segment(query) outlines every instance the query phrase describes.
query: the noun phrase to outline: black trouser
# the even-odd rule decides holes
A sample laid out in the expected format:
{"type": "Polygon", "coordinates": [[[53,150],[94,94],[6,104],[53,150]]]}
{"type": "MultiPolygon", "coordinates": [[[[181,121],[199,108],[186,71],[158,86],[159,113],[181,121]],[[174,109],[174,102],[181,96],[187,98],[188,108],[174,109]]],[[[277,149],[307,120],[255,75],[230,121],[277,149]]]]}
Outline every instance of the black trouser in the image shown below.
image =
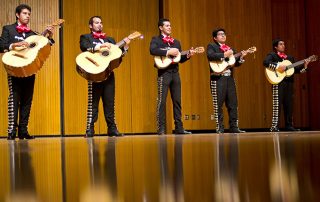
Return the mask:
{"type": "Polygon", "coordinates": [[[28,130],[28,123],[31,107],[34,89],[35,75],[21,78],[18,77],[8,76],[9,95],[8,100],[8,133],[11,134],[15,133],[18,125],[19,133],[26,133],[28,130]],[[19,126],[18,123],[18,108],[19,110],[19,126]]]}
{"type": "Polygon", "coordinates": [[[273,112],[272,125],[271,130],[279,127],[279,119],[282,105],[283,105],[285,122],[285,127],[287,128],[289,127],[293,127],[293,102],[294,88],[294,84],[292,80],[288,79],[284,79],[282,82],[276,85],[272,85],[273,95],[273,112]]]}
{"type": "Polygon", "coordinates": [[[210,77],[211,83],[211,91],[213,99],[213,103],[214,111],[216,122],[217,131],[222,130],[224,130],[223,115],[223,103],[225,102],[226,106],[228,110],[229,118],[229,124],[230,128],[238,128],[238,103],[237,99],[235,82],[233,77],[231,76],[212,76],[210,77]]]}
{"type": "Polygon", "coordinates": [[[115,114],[114,110],[115,110],[114,106],[115,102],[114,103],[115,95],[115,80],[114,73],[110,73],[112,74],[108,77],[108,79],[102,82],[93,82],[89,81],[88,84],[88,100],[87,123],[87,132],[90,131],[94,131],[94,122],[96,122],[98,118],[98,109],[99,105],[100,97],[102,97],[104,113],[105,119],[107,123],[108,129],[108,133],[111,132],[117,131],[117,127],[115,121],[115,114]]]}
{"type": "Polygon", "coordinates": [[[176,132],[180,132],[184,130],[183,125],[181,119],[181,82],[178,70],[169,71],[161,72],[159,70],[158,75],[158,87],[157,110],[158,133],[166,132],[166,100],[168,92],[169,88],[170,89],[171,97],[173,104],[174,120],[175,126],[175,130],[176,132]]]}

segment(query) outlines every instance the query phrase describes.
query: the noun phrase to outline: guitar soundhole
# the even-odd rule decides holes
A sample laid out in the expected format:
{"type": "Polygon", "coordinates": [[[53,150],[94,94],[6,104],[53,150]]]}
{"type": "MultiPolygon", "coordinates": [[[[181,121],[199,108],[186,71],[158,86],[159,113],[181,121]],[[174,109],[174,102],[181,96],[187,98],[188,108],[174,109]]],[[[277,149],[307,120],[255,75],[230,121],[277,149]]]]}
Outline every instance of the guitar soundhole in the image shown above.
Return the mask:
{"type": "Polygon", "coordinates": [[[228,56],[226,59],[225,57],[225,61],[228,62],[229,60],[228,56]]]}
{"type": "Polygon", "coordinates": [[[37,44],[34,42],[29,45],[30,48],[34,48],[37,44]]]}
{"type": "Polygon", "coordinates": [[[109,54],[109,52],[107,51],[103,51],[102,54],[104,56],[108,56],[109,54]]]}

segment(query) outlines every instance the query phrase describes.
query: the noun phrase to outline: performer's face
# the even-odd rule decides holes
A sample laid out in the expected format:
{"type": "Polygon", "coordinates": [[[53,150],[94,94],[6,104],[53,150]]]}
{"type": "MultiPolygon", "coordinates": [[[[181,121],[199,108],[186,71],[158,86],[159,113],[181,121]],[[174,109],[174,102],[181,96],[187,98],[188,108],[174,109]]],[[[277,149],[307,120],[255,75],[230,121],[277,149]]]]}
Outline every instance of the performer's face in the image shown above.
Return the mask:
{"type": "Polygon", "coordinates": [[[92,25],[89,25],[90,29],[94,32],[101,32],[103,28],[103,24],[101,19],[99,18],[93,18],[93,22],[92,25]]]}
{"type": "Polygon", "coordinates": [[[171,34],[171,25],[169,21],[165,21],[164,23],[163,21],[163,26],[159,26],[159,30],[160,29],[162,34],[169,35],[171,34]]]}
{"type": "Polygon", "coordinates": [[[278,45],[274,48],[279,52],[285,52],[285,43],[283,41],[279,41],[281,42],[278,42],[278,45]]]}
{"type": "Polygon", "coordinates": [[[22,9],[20,13],[18,14],[17,12],[16,15],[17,17],[19,22],[22,24],[27,25],[29,23],[31,12],[27,9],[22,9]]]}
{"type": "Polygon", "coordinates": [[[217,41],[219,43],[224,44],[226,41],[226,35],[224,31],[220,31],[218,32],[216,37],[214,37],[215,41],[217,41]]]}

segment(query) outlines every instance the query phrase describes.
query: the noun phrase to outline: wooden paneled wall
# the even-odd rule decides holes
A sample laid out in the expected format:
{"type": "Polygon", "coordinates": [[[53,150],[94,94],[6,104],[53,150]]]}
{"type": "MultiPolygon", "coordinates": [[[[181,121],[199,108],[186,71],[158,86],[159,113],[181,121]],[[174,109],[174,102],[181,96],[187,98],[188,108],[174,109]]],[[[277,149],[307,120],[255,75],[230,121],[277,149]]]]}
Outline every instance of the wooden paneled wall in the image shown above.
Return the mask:
{"type": "MultiPolygon", "coordinates": [[[[102,15],[105,32],[119,41],[135,30],[141,31],[144,35],[144,40],[133,41],[130,46],[130,50],[119,69],[115,69],[116,83],[116,119],[120,131],[127,133],[147,133],[156,131],[156,100],[157,94],[156,71],[153,67],[153,59],[149,53],[149,45],[151,37],[158,34],[157,23],[159,15],[159,1],[133,0],[129,3],[113,0],[104,1],[100,0],[84,1],[69,0],[62,3],[63,14],[66,21],[63,32],[64,36],[63,55],[64,60],[63,67],[64,92],[60,92],[59,57],[59,44],[56,43],[49,58],[37,76],[34,97],[29,126],[30,133],[38,135],[60,134],[60,95],[64,95],[64,128],[67,135],[84,134],[86,125],[87,97],[87,82],[75,72],[75,58],[80,53],[79,42],[79,35],[89,32],[88,19],[94,15],[102,15]]],[[[236,80],[239,106],[239,125],[243,128],[270,128],[272,112],[271,86],[265,78],[262,62],[267,53],[271,51],[271,42],[274,37],[282,37],[287,43],[288,52],[298,59],[317,52],[313,41],[317,41],[316,34],[320,32],[311,25],[315,17],[309,12],[305,12],[304,8],[316,8],[316,1],[308,2],[302,0],[286,1],[271,1],[263,0],[217,1],[163,0],[163,16],[171,20],[173,32],[173,36],[181,41],[183,50],[195,46],[205,46],[212,41],[211,33],[214,28],[223,27],[227,30],[227,43],[239,51],[255,45],[258,50],[255,55],[248,55],[246,63],[236,70],[234,76],[236,80]],[[304,45],[307,37],[308,45],[304,45]]],[[[194,56],[190,61],[181,65],[180,72],[182,83],[182,99],[183,119],[187,114],[190,120],[184,120],[185,129],[202,130],[215,129],[215,121],[211,119],[213,112],[212,101],[209,85],[209,70],[206,54],[194,56]],[[200,120],[192,120],[193,116],[200,120]]],[[[313,129],[320,122],[315,118],[319,109],[314,110],[313,106],[319,99],[315,93],[319,87],[317,83],[317,76],[319,72],[316,67],[305,75],[296,75],[296,83],[294,113],[294,122],[297,127],[308,127],[311,120],[313,129]]],[[[58,0],[50,1],[28,0],[24,2],[32,7],[32,14],[31,27],[36,30],[42,30],[45,25],[58,18],[58,0]]],[[[1,87],[0,108],[0,134],[5,136],[7,128],[7,98],[8,94],[6,72],[0,63],[0,83],[1,87]]],[[[14,1],[4,0],[3,5],[5,9],[0,15],[1,26],[15,22],[14,9],[21,1],[14,1]]],[[[106,126],[101,105],[99,111],[99,118],[96,124],[96,133],[106,133],[106,126]]],[[[173,128],[172,104],[168,95],[167,111],[168,131],[173,128]]],[[[55,41],[59,41],[58,31],[55,31],[55,41]]],[[[225,125],[228,125],[228,117],[225,110],[225,125]]]]}
{"type": "MultiPolygon", "coordinates": [[[[271,0],[272,26],[272,38],[280,38],[284,40],[286,45],[286,52],[294,57],[296,61],[301,60],[307,57],[306,46],[306,36],[305,17],[301,17],[305,15],[305,2],[300,0],[294,0],[290,1],[286,0],[271,0]],[[286,10],[286,12],[282,11],[286,10]]],[[[297,126],[309,127],[309,113],[308,102],[309,98],[308,95],[308,91],[307,74],[296,74],[295,77],[294,102],[294,115],[293,113],[294,124],[297,126]]],[[[313,71],[310,67],[309,71],[313,71]]],[[[272,46],[270,41],[270,46],[272,46]]]]}
{"type": "MultiPolygon", "coordinates": [[[[320,112],[320,84],[319,80],[320,76],[320,61],[311,64],[308,73],[308,93],[307,97],[309,98],[309,121],[312,129],[320,130],[320,120],[319,116],[320,112]]],[[[316,0],[310,0],[306,2],[305,8],[306,20],[306,41],[307,45],[306,50],[308,56],[314,54],[320,56],[320,51],[319,47],[320,41],[320,27],[316,25],[318,21],[319,10],[320,6],[320,1],[316,0]]]]}
{"type": "MultiPolygon", "coordinates": [[[[164,0],[164,17],[169,18],[171,21],[173,32],[173,36],[181,40],[183,49],[201,45],[205,46],[212,41],[212,30],[218,27],[222,27],[226,29],[227,35],[227,43],[238,51],[246,49],[252,46],[257,46],[257,51],[255,55],[248,55],[244,64],[235,70],[234,77],[236,81],[239,107],[239,125],[243,128],[269,128],[271,124],[272,112],[272,105],[271,86],[267,81],[264,74],[263,60],[268,52],[272,51],[271,41],[278,34],[287,40],[288,52],[299,58],[303,57],[305,52],[304,39],[304,12],[302,8],[304,7],[304,1],[284,1],[278,5],[278,1],[254,0],[245,1],[241,0],[236,2],[232,1],[207,1],[164,0]]],[[[209,82],[209,69],[206,56],[196,56],[189,62],[182,65],[180,70],[182,82],[182,103],[183,115],[200,115],[200,120],[185,120],[184,123],[186,129],[215,129],[215,122],[209,119],[213,113],[212,100],[210,93],[209,82]]],[[[294,121],[296,126],[301,127],[308,127],[308,97],[306,93],[307,85],[305,76],[297,77],[296,88],[294,121]]],[[[225,125],[228,125],[228,117],[225,109],[225,125]]]]}
{"type": "MultiPolygon", "coordinates": [[[[60,135],[60,101],[59,68],[59,39],[58,30],[55,30],[54,34],[54,38],[57,43],[53,46],[49,57],[40,71],[37,75],[35,85],[33,100],[29,122],[29,133],[37,135],[60,135]]],[[[30,25],[31,29],[41,32],[44,30],[45,26],[58,19],[59,13],[58,8],[58,0],[47,1],[39,0],[25,0],[23,3],[30,5],[32,9],[30,25]]],[[[6,136],[7,132],[7,105],[8,91],[7,74],[3,66],[2,62],[0,62],[0,136],[6,136]]],[[[2,12],[0,13],[1,33],[4,25],[15,23],[15,7],[23,2],[16,0],[2,0],[2,12]]]]}
{"type": "MultiPolygon", "coordinates": [[[[156,71],[153,66],[153,60],[149,53],[149,43],[153,35],[157,34],[158,8],[158,1],[137,0],[133,0],[129,3],[125,3],[116,0],[102,1],[104,0],[84,1],[69,0],[71,1],[64,1],[64,17],[66,21],[66,25],[64,28],[64,72],[65,128],[66,134],[84,134],[86,127],[87,97],[87,81],[78,75],[75,69],[75,58],[81,52],[79,46],[79,39],[81,34],[90,33],[88,22],[90,17],[96,15],[102,16],[104,31],[118,42],[131,33],[136,30],[144,33],[144,40],[131,41],[129,52],[125,57],[119,69],[115,69],[116,89],[115,107],[116,121],[121,132],[129,133],[156,132],[156,112],[155,114],[157,93],[156,80],[156,71]]],[[[99,111],[99,117],[98,121],[95,125],[95,132],[104,134],[107,132],[102,106],[100,104],[99,111]]]]}
{"type": "MultiPolygon", "coordinates": [[[[252,46],[256,46],[258,50],[255,55],[248,55],[245,62],[241,67],[236,69],[234,74],[237,84],[237,90],[239,106],[239,125],[243,128],[264,128],[269,127],[271,120],[271,93],[270,86],[264,76],[264,70],[262,63],[265,56],[270,49],[269,43],[272,39],[271,18],[270,5],[269,1],[260,0],[240,1],[235,2],[227,1],[174,1],[166,0],[164,4],[164,16],[171,20],[174,37],[180,39],[185,50],[186,49],[195,46],[206,46],[212,42],[212,32],[215,28],[222,27],[226,29],[227,35],[227,43],[239,51],[248,48],[252,46]]],[[[181,65],[182,93],[182,102],[183,114],[191,115],[196,114],[200,114],[200,120],[185,120],[184,123],[186,129],[215,129],[215,121],[210,119],[213,112],[212,100],[210,92],[209,82],[209,68],[206,55],[199,55],[192,58],[190,62],[181,65]]],[[[225,114],[225,125],[227,125],[228,119],[226,111],[225,114]]]]}

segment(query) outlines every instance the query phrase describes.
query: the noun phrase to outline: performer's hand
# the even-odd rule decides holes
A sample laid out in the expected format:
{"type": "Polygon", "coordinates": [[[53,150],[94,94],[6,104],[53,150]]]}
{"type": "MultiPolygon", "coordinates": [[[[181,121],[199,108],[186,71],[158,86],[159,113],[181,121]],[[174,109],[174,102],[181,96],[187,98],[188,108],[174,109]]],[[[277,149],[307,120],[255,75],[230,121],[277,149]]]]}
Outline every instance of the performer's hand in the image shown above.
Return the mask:
{"type": "Polygon", "coordinates": [[[48,37],[51,38],[52,38],[53,34],[54,26],[47,26],[43,34],[45,37],[47,33],[48,35],[49,33],[48,37]]]}
{"type": "Polygon", "coordinates": [[[131,41],[127,36],[124,40],[127,45],[128,45],[131,41]]]}
{"type": "Polygon", "coordinates": [[[308,67],[308,63],[309,65],[310,61],[309,59],[305,59],[304,62],[304,69],[307,69],[308,67]]]}
{"type": "Polygon", "coordinates": [[[242,59],[247,55],[247,51],[241,51],[242,54],[241,59],[242,59]]]}
{"type": "Polygon", "coordinates": [[[20,41],[22,42],[17,42],[12,44],[12,48],[13,50],[16,49],[22,50],[23,49],[29,47],[29,43],[25,41],[20,41]]]}
{"type": "Polygon", "coordinates": [[[192,56],[197,52],[195,50],[192,46],[191,49],[189,51],[189,55],[192,56]]]}
{"type": "Polygon", "coordinates": [[[277,69],[278,72],[283,73],[286,69],[286,65],[280,65],[277,69]]]}
{"type": "Polygon", "coordinates": [[[109,51],[111,47],[111,44],[107,42],[100,45],[100,51],[101,49],[109,51]]]}
{"type": "Polygon", "coordinates": [[[229,49],[231,50],[229,50],[225,52],[224,53],[224,57],[226,58],[231,56],[232,54],[233,56],[233,50],[229,49]]]}
{"type": "Polygon", "coordinates": [[[167,55],[176,56],[180,55],[179,54],[179,50],[176,48],[171,48],[167,51],[167,55]]]}

